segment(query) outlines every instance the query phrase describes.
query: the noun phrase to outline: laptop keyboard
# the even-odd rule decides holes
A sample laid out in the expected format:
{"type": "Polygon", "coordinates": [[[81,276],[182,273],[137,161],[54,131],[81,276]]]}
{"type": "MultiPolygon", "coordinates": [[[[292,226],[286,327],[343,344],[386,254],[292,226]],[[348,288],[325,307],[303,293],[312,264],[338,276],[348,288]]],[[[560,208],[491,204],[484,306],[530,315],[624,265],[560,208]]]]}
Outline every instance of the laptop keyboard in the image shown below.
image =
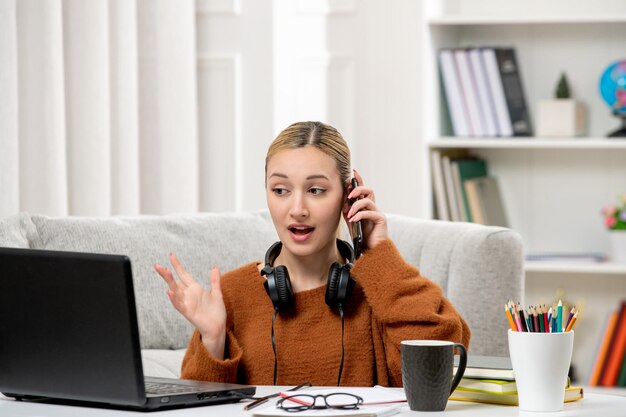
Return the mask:
{"type": "Polygon", "coordinates": [[[145,382],[145,390],[147,394],[158,395],[167,395],[187,393],[200,392],[205,391],[205,388],[195,387],[186,385],[163,383],[145,382]]]}

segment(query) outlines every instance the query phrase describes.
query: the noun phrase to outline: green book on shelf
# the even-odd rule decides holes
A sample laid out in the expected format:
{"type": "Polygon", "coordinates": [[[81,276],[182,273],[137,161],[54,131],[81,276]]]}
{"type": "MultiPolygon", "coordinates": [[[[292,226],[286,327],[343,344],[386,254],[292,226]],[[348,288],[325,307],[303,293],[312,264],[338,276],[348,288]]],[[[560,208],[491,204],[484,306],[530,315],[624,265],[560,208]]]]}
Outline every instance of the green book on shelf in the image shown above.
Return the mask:
{"type": "MultiPolygon", "coordinates": [[[[450,397],[449,400],[486,403],[504,405],[509,405],[516,406],[519,402],[517,393],[498,393],[486,391],[474,390],[457,387],[450,397]]],[[[571,386],[565,389],[564,402],[572,402],[583,398],[583,388],[571,386]]]]}
{"type": "MultiPolygon", "coordinates": [[[[480,177],[485,177],[488,175],[486,162],[484,159],[476,158],[453,159],[452,164],[458,168],[458,172],[460,187],[460,193],[462,197],[462,204],[468,221],[473,221],[467,196],[464,185],[465,180],[480,177]]],[[[454,167],[453,171],[457,171],[454,167]]]]}

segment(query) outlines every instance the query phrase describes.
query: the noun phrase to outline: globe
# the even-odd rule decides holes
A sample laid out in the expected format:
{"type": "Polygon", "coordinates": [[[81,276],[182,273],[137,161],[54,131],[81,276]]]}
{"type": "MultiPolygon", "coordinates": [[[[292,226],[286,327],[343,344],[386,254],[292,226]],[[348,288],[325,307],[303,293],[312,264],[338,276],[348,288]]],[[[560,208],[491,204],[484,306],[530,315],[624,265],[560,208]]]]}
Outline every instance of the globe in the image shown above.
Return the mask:
{"type": "Polygon", "coordinates": [[[608,137],[622,137],[626,136],[626,60],[619,60],[610,64],[603,72],[600,78],[599,88],[602,98],[609,107],[614,115],[619,116],[622,120],[622,128],[610,133],[608,137]]]}

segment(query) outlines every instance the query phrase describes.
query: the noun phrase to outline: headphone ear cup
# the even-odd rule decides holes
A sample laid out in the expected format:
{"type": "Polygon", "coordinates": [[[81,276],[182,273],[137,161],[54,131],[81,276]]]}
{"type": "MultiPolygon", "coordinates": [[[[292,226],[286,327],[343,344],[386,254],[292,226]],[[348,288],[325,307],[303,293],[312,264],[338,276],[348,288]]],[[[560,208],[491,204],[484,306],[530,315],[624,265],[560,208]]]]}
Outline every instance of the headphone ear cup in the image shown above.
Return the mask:
{"type": "Polygon", "coordinates": [[[289,275],[286,267],[282,265],[278,265],[274,270],[275,287],[276,295],[277,302],[274,303],[275,307],[282,308],[287,308],[292,306],[294,302],[294,297],[292,287],[290,281],[289,275]]]}
{"type": "Polygon", "coordinates": [[[329,272],[327,286],[325,296],[325,300],[326,304],[332,307],[336,307],[339,302],[338,298],[339,294],[340,282],[342,274],[342,266],[336,262],[331,265],[329,272]]]}

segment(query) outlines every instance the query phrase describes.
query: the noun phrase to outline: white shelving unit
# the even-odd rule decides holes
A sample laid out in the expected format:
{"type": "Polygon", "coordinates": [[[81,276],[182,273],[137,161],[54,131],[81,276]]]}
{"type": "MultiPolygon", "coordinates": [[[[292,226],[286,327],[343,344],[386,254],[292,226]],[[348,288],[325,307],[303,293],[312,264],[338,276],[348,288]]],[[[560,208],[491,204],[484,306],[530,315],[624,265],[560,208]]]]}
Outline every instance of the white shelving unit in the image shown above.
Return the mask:
{"type": "MultiPolygon", "coordinates": [[[[626,27],[626,1],[602,0],[592,2],[557,0],[547,2],[536,0],[502,2],[498,0],[429,0],[422,3],[422,54],[423,68],[421,85],[424,156],[420,161],[423,168],[424,189],[432,189],[429,152],[436,149],[466,149],[472,154],[487,159],[489,173],[498,178],[510,226],[521,234],[528,252],[609,252],[609,241],[600,212],[603,206],[616,203],[619,195],[626,192],[626,139],[606,139],[607,133],[617,128],[619,123],[599,96],[598,82],[604,68],[617,59],[626,59],[626,43],[622,40],[626,27]],[[535,122],[535,108],[540,99],[552,98],[560,73],[566,71],[574,97],[586,104],[588,136],[575,138],[454,138],[445,111],[445,103],[439,79],[437,52],[440,48],[467,47],[472,46],[499,46],[515,48],[531,122],[535,122]]],[[[626,296],[626,266],[614,264],[548,263],[536,262],[526,264],[525,304],[550,303],[558,288],[563,288],[570,301],[581,306],[581,321],[577,323],[574,361],[580,378],[586,381],[606,315],[626,296]]],[[[433,216],[433,197],[429,195],[424,198],[424,212],[433,216]]]]}

